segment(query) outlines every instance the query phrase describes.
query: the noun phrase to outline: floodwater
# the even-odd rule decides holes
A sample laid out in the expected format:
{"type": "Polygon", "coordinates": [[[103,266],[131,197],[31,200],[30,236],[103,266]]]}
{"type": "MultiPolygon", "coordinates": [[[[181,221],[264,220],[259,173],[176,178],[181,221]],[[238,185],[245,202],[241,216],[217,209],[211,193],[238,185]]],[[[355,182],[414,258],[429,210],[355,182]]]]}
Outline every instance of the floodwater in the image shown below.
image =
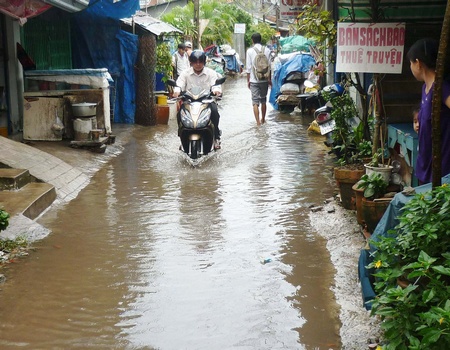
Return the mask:
{"type": "Polygon", "coordinates": [[[51,234],[35,244],[37,250],[4,271],[8,278],[0,293],[0,349],[159,349],[163,350],[282,349],[340,349],[338,308],[331,289],[335,272],[323,239],[309,224],[308,213],[312,205],[319,205],[333,194],[334,186],[329,174],[331,162],[321,136],[308,135],[307,129],[311,117],[281,113],[268,106],[267,124],[256,128],[245,78],[229,78],[224,86],[224,98],[220,104],[222,139],[222,148],[195,168],[191,166],[178,149],[175,123],[172,119],[168,125],[136,129],[122,153],[102,166],[78,197],[57,210],[50,210],[38,221],[51,230],[51,234]]]}

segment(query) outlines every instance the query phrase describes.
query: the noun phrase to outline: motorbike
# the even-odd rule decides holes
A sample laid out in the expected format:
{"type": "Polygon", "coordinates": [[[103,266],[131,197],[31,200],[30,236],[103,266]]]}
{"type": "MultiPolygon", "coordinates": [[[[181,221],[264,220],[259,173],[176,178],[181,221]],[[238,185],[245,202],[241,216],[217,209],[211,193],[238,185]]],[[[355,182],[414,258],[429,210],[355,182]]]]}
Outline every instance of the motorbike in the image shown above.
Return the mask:
{"type": "MultiPolygon", "coordinates": [[[[189,156],[192,160],[196,160],[203,156],[205,156],[214,150],[214,125],[210,119],[211,113],[210,104],[219,98],[212,93],[211,89],[207,90],[196,86],[191,89],[186,91],[182,91],[179,98],[182,102],[179,112],[180,116],[180,122],[178,126],[178,133],[181,143],[180,149],[189,156]]],[[[214,86],[220,85],[224,83],[227,78],[223,77],[216,80],[214,86]]],[[[176,82],[170,78],[167,82],[168,86],[177,87],[176,82]]]]}
{"type": "MultiPolygon", "coordinates": [[[[327,92],[331,97],[336,96],[342,95],[345,91],[343,87],[340,84],[336,83],[331,85],[325,86],[323,89],[316,92],[307,97],[305,103],[307,104],[311,104],[317,107],[314,113],[314,118],[319,127],[321,135],[323,135],[326,137],[325,144],[330,147],[333,145],[332,133],[335,128],[335,122],[332,118],[331,113],[333,109],[331,102],[325,100],[323,96],[323,92],[327,92]]],[[[312,87],[314,84],[307,80],[305,83],[305,87],[312,87]]]]}

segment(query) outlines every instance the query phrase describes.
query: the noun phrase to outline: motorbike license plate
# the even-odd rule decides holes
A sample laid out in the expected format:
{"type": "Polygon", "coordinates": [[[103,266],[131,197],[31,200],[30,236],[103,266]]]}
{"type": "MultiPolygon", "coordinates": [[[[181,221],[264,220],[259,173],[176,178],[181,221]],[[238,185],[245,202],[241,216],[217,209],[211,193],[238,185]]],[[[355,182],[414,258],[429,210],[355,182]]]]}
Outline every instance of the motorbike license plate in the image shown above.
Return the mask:
{"type": "Polygon", "coordinates": [[[322,135],[324,135],[334,130],[335,128],[335,120],[333,119],[329,121],[320,125],[319,126],[321,134],[322,135]]]}

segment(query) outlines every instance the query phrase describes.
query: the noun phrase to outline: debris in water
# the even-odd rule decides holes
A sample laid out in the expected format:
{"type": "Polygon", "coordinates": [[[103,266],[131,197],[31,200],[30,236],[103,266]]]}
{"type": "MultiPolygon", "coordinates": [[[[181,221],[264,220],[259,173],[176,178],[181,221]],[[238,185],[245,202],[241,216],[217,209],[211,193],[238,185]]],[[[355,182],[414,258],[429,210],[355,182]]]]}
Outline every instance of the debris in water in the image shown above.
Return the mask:
{"type": "Polygon", "coordinates": [[[311,208],[312,213],[313,212],[317,212],[322,210],[323,208],[322,206],[319,206],[311,208]]]}
{"type": "Polygon", "coordinates": [[[271,258],[263,258],[265,259],[261,259],[261,263],[264,264],[270,263],[272,260],[271,258]]]}

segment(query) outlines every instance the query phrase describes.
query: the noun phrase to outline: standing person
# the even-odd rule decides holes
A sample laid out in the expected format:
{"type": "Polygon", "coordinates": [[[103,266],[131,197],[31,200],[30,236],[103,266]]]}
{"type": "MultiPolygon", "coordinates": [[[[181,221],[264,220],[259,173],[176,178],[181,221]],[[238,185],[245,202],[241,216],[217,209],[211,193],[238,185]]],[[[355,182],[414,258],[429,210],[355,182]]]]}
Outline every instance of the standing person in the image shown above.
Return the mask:
{"type": "Polygon", "coordinates": [[[270,62],[270,50],[268,47],[261,45],[261,37],[260,33],[254,33],[251,38],[254,45],[246,51],[246,63],[247,83],[251,93],[254,116],[258,126],[265,123],[265,119],[267,108],[266,102],[267,100],[268,87],[272,85],[271,78],[270,64],[268,64],[268,73],[265,77],[259,78],[258,79],[256,69],[257,69],[255,60],[259,52],[263,52],[267,59],[268,63],[270,62]],[[260,114],[259,107],[261,104],[261,117],[260,114]]]}
{"type": "MultiPolygon", "coordinates": [[[[181,91],[189,90],[195,86],[208,90],[212,88],[212,93],[219,97],[222,93],[221,86],[214,86],[217,79],[222,76],[214,70],[208,67],[205,67],[206,61],[206,54],[200,50],[194,50],[189,57],[191,67],[181,73],[176,82],[177,87],[175,87],[173,97],[178,97],[181,91]]],[[[216,103],[212,102],[210,105],[211,109],[211,121],[214,126],[215,139],[214,144],[214,149],[220,149],[220,138],[219,121],[220,117],[216,103]]],[[[181,122],[179,112],[177,115],[178,125],[181,122]]]]}
{"type": "MultiPolygon", "coordinates": [[[[431,118],[433,93],[436,71],[435,73],[437,56],[439,44],[437,40],[427,38],[419,40],[412,45],[407,54],[407,58],[409,59],[411,72],[417,80],[423,82],[420,110],[418,116],[419,127],[418,138],[419,148],[415,172],[420,184],[428,183],[432,181],[432,123],[431,118]]],[[[444,81],[442,85],[441,127],[441,139],[442,177],[450,173],[450,82],[444,81]]]]}
{"type": "Polygon", "coordinates": [[[183,70],[189,68],[189,57],[185,50],[185,46],[183,43],[179,43],[177,51],[173,54],[172,59],[172,65],[174,68],[174,80],[176,80],[183,70]]]}
{"type": "Polygon", "coordinates": [[[188,56],[189,58],[193,50],[192,49],[192,43],[189,41],[187,41],[183,44],[185,44],[185,49],[188,56]]]}
{"type": "Polygon", "coordinates": [[[416,133],[420,132],[419,131],[419,121],[418,116],[419,118],[420,107],[415,107],[412,112],[413,118],[413,128],[416,133]]]}

